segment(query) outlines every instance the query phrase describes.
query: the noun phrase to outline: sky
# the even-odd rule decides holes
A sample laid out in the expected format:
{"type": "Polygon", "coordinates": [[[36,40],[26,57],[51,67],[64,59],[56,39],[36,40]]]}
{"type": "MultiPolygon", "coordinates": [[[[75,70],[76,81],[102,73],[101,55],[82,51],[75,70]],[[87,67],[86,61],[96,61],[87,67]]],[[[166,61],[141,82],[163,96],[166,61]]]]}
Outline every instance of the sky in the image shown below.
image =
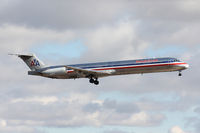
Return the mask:
{"type": "Polygon", "coordinates": [[[16,0],[0,0],[0,67],[1,71],[0,80],[0,132],[7,133],[81,133],[174,133],[200,133],[200,85],[199,81],[200,77],[200,59],[200,0],[194,0],[92,0],[16,0]],[[157,57],[175,57],[190,64],[190,68],[182,72],[183,76],[178,78],[178,72],[161,73],[138,75],[129,75],[108,77],[99,79],[100,83],[98,86],[89,83],[87,79],[65,80],[48,79],[46,78],[27,75],[28,67],[19,58],[12,56],[8,56],[8,53],[34,53],[47,65],[56,65],[121,60],[157,57]]]}

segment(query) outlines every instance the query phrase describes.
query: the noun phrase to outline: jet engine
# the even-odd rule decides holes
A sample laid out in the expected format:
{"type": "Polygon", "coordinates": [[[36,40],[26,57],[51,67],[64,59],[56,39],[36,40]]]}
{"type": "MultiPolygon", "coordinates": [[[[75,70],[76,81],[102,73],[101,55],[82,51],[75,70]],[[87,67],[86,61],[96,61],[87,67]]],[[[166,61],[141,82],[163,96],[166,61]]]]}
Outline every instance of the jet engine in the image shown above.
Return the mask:
{"type": "Polygon", "coordinates": [[[64,67],[61,67],[57,68],[53,68],[45,70],[41,72],[44,76],[61,76],[66,74],[67,73],[67,69],[64,67]]]}

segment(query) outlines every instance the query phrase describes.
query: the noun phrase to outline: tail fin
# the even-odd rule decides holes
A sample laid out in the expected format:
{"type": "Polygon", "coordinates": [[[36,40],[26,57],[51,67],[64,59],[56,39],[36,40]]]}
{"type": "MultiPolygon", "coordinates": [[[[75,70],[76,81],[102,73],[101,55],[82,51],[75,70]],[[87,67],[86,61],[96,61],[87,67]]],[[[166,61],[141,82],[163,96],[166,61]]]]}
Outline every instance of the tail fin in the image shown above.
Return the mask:
{"type": "Polygon", "coordinates": [[[43,68],[45,66],[43,62],[38,59],[34,54],[28,55],[14,54],[9,54],[11,55],[15,55],[22,59],[32,71],[33,71],[43,68]]]}

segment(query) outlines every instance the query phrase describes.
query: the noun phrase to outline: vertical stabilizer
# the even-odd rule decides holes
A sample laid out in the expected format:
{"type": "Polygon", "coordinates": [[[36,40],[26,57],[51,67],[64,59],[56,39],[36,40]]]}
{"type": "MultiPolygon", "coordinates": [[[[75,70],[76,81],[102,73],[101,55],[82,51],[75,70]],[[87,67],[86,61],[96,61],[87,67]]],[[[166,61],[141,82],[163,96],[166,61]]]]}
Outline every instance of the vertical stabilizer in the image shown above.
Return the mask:
{"type": "Polygon", "coordinates": [[[32,71],[38,70],[44,67],[45,66],[43,62],[38,59],[34,54],[28,55],[14,54],[12,55],[16,55],[22,59],[32,71]]]}

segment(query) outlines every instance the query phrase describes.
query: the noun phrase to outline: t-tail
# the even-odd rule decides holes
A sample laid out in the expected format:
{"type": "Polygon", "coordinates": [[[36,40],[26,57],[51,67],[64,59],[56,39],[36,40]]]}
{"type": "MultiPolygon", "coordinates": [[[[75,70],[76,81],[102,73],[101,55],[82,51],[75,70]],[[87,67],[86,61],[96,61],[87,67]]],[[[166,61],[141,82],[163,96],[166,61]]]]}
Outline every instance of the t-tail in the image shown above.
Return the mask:
{"type": "Polygon", "coordinates": [[[22,59],[32,71],[36,71],[42,68],[44,68],[44,66],[45,66],[43,62],[38,59],[34,54],[22,55],[24,54],[9,54],[11,55],[15,55],[22,59]]]}

